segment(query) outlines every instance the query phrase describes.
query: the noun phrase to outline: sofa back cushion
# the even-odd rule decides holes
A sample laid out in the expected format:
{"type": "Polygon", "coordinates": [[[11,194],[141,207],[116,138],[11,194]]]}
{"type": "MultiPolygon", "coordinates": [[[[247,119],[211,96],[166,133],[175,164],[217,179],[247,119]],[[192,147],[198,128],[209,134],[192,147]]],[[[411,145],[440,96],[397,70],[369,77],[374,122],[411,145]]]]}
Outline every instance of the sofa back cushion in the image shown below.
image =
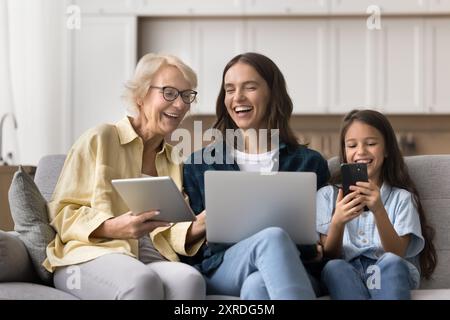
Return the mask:
{"type": "Polygon", "coordinates": [[[35,175],[34,180],[42,195],[46,200],[46,201],[50,201],[54,191],[57,181],[59,177],[65,161],[66,156],[62,154],[55,155],[48,155],[41,158],[38,164],[35,175]]]}
{"type": "MultiPolygon", "coordinates": [[[[434,244],[437,250],[438,262],[436,269],[430,280],[422,280],[421,287],[425,289],[450,288],[450,270],[448,267],[450,264],[450,155],[423,155],[421,156],[415,156],[405,157],[405,161],[407,165],[409,173],[417,188],[422,202],[429,225],[435,229],[436,234],[434,240],[434,244]]],[[[339,170],[339,162],[337,156],[328,161],[331,174],[339,170]]]]}

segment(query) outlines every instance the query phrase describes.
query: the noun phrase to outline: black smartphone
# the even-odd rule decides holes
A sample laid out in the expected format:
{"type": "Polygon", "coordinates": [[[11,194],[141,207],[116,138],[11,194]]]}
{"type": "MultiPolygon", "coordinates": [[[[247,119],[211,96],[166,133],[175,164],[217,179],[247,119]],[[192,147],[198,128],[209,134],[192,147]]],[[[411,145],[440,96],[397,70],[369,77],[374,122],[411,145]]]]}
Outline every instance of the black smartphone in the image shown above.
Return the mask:
{"type": "MultiPolygon", "coordinates": [[[[352,191],[348,188],[352,185],[356,185],[356,181],[368,182],[367,164],[363,163],[342,163],[341,166],[342,184],[344,193],[344,197],[352,191]]],[[[366,205],[363,211],[369,211],[366,205]]]]}

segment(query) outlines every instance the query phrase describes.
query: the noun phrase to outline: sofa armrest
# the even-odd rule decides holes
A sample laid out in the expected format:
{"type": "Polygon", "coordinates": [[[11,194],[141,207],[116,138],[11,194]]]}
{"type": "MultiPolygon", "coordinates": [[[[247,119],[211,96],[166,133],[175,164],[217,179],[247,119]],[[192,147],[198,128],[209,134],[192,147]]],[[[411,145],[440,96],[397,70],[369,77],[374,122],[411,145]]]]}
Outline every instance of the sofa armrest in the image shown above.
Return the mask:
{"type": "Polygon", "coordinates": [[[0,282],[27,282],[36,280],[36,275],[34,270],[26,248],[15,232],[5,232],[0,229],[0,282]]]}

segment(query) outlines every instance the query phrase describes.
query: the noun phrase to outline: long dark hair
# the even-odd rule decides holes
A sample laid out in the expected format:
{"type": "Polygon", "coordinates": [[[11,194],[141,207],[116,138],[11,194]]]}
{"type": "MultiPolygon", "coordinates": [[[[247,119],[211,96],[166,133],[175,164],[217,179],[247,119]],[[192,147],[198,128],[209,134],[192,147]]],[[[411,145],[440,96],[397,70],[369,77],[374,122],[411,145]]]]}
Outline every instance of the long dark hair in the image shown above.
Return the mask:
{"type": "Polygon", "coordinates": [[[216,121],[212,127],[221,131],[225,137],[226,129],[239,129],[228,113],[224,102],[225,96],[224,80],[227,72],[232,66],[239,62],[247,64],[253,67],[266,82],[270,91],[270,99],[263,119],[268,125],[267,129],[278,129],[280,140],[290,146],[295,146],[299,145],[298,141],[294,133],[289,124],[293,109],[293,103],[287,92],[286,82],[282,73],[274,62],[264,55],[252,52],[248,52],[236,56],[230,60],[223,70],[222,82],[216,104],[216,121]]]}
{"type": "Polygon", "coordinates": [[[412,194],[420,219],[422,234],[425,240],[425,245],[423,250],[420,255],[420,263],[422,276],[428,279],[431,275],[436,267],[437,261],[437,256],[435,248],[432,241],[434,237],[435,233],[434,229],[428,225],[423,207],[420,200],[419,194],[409,174],[406,166],[393,129],[388,119],[382,113],[372,110],[353,110],[344,117],[340,133],[340,159],[341,163],[347,162],[345,150],[345,136],[351,124],[356,121],[364,123],[378,130],[382,135],[384,139],[386,157],[382,165],[381,176],[382,181],[394,187],[405,189],[412,194]]]}

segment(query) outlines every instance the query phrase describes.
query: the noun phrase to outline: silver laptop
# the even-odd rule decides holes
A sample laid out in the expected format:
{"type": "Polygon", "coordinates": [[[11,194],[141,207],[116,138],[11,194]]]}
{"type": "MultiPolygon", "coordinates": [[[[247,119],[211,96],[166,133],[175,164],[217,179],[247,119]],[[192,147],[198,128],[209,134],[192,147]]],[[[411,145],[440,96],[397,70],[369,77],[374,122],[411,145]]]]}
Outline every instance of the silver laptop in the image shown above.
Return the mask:
{"type": "Polygon", "coordinates": [[[316,174],[312,172],[279,172],[267,175],[256,172],[224,171],[206,171],[205,176],[205,197],[207,241],[214,243],[235,243],[248,237],[270,226],[276,226],[284,229],[296,244],[314,244],[318,239],[315,222],[316,218],[316,174]]]}

